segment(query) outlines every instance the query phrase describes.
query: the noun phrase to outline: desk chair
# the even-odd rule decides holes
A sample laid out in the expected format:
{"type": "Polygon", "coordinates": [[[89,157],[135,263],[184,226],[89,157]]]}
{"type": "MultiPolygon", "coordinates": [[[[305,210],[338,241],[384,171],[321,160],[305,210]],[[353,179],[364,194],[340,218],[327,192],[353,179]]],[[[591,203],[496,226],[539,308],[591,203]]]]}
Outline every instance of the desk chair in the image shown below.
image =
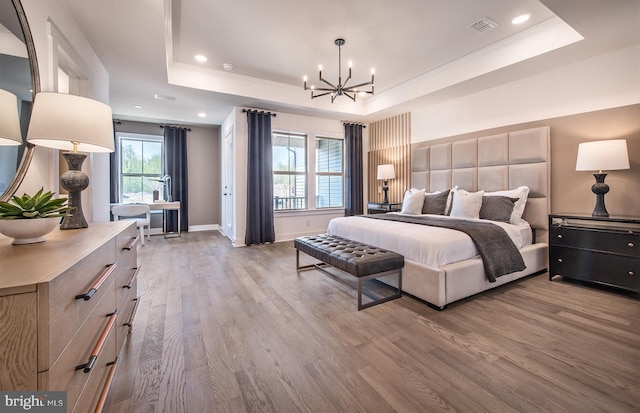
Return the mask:
{"type": "Polygon", "coordinates": [[[117,221],[121,218],[132,220],[135,220],[140,234],[141,245],[144,246],[144,240],[145,236],[144,231],[144,227],[147,226],[147,236],[150,241],[150,209],[148,205],[134,204],[127,204],[125,205],[118,205],[113,207],[111,211],[114,217],[114,220],[117,221]],[[144,215],[144,217],[140,216],[144,215]]]}

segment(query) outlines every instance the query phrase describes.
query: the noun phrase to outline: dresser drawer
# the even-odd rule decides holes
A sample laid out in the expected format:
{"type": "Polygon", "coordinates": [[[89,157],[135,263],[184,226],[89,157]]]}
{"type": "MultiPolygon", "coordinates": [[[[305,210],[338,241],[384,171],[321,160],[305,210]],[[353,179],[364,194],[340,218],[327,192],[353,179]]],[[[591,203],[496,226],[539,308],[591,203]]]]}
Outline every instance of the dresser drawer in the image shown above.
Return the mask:
{"type": "Polygon", "coordinates": [[[126,228],[126,229],[116,236],[115,244],[116,254],[116,259],[120,261],[125,261],[128,257],[132,256],[136,256],[137,242],[134,243],[133,241],[136,237],[137,232],[135,224],[132,220],[132,225],[126,228]]]}
{"type": "Polygon", "coordinates": [[[137,293],[137,281],[138,269],[136,266],[136,261],[135,256],[130,256],[128,261],[119,266],[121,267],[116,275],[115,289],[116,293],[116,306],[121,309],[125,302],[130,296],[135,297],[137,293]]]}
{"type": "Polygon", "coordinates": [[[43,371],[49,369],[96,305],[110,291],[113,302],[112,306],[116,306],[113,296],[113,271],[117,270],[119,264],[115,264],[115,256],[114,239],[111,239],[89,255],[78,262],[69,269],[49,283],[39,285],[39,310],[40,316],[43,321],[38,327],[38,338],[41,343],[50,343],[40,349],[38,356],[38,371],[43,371]],[[88,292],[103,275],[107,275],[105,271],[112,271],[95,292],[88,300],[76,297],[88,292]]]}
{"type": "Polygon", "coordinates": [[[554,226],[550,228],[549,241],[551,245],[582,248],[599,251],[613,252],[640,258],[640,233],[636,232],[619,230],[607,230],[572,227],[562,227],[554,226]]]}
{"type": "Polygon", "coordinates": [[[555,246],[550,249],[550,261],[549,266],[550,276],[558,275],[579,280],[595,282],[640,292],[640,259],[629,257],[598,252],[555,246]]]}
{"type": "Polygon", "coordinates": [[[117,348],[118,355],[119,354],[125,340],[129,334],[132,328],[132,325],[140,298],[133,295],[131,295],[124,304],[119,314],[119,319],[116,330],[117,348]]]}
{"type": "Polygon", "coordinates": [[[115,348],[115,334],[120,317],[118,312],[115,317],[109,316],[115,309],[114,278],[106,286],[109,290],[100,300],[77,332],[68,343],[62,353],[49,370],[39,374],[39,389],[44,390],[62,390],[67,391],[68,406],[73,406],[96,368],[109,361],[113,361],[116,355],[115,348]],[[107,331],[107,340],[92,369],[87,373],[82,369],[77,369],[77,367],[88,362],[94,349],[102,336],[107,331]]]}
{"type": "MultiPolygon", "coordinates": [[[[113,330],[107,339],[102,356],[98,358],[94,369],[88,378],[85,386],[78,398],[77,402],[73,408],[72,412],[77,413],[85,413],[94,411],[99,398],[103,390],[104,385],[112,365],[116,360],[116,334],[113,330]],[[115,355],[109,357],[107,355],[115,355]]],[[[71,402],[67,405],[71,406],[71,402]]]]}

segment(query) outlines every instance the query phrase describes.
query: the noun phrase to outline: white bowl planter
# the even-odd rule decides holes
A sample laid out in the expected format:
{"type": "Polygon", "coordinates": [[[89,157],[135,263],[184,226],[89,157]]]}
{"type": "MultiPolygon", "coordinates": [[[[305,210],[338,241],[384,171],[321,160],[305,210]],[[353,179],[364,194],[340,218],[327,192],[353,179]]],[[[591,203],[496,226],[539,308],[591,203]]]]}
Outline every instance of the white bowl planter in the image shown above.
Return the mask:
{"type": "Polygon", "coordinates": [[[24,219],[0,220],[0,233],[13,239],[12,245],[37,243],[46,241],[44,236],[54,230],[60,221],[60,217],[54,217],[52,218],[24,219]]]}

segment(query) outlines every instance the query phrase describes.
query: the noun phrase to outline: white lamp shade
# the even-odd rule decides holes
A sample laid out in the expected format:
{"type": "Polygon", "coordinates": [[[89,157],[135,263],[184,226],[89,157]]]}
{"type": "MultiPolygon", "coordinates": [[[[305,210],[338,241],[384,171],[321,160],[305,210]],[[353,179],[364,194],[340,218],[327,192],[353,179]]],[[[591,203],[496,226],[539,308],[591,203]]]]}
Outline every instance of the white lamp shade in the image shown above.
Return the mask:
{"type": "Polygon", "coordinates": [[[16,95],[0,88],[0,146],[14,146],[22,144],[22,140],[19,115],[18,112],[18,101],[16,95]]]}
{"type": "Polygon", "coordinates": [[[576,171],[591,171],[616,170],[629,169],[630,167],[626,140],[622,139],[612,140],[588,142],[579,144],[576,165],[576,171]]]}
{"type": "Polygon", "coordinates": [[[33,144],[61,150],[74,150],[73,141],[78,143],[77,150],[83,152],[114,152],[114,142],[112,112],[110,107],[103,103],[83,97],[58,93],[38,93],[35,98],[29,127],[27,135],[27,141],[33,144]]]}
{"type": "Polygon", "coordinates": [[[395,172],[394,165],[392,164],[384,164],[382,165],[378,165],[377,174],[377,179],[379,180],[383,180],[394,179],[395,177],[395,172]]]}

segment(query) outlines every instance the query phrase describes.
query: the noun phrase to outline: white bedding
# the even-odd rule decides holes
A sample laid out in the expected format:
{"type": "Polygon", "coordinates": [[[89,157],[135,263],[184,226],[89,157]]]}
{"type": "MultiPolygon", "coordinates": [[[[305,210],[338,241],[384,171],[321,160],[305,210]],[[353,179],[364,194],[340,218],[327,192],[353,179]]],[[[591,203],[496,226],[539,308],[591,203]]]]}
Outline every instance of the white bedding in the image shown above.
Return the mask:
{"type": "MultiPolygon", "coordinates": [[[[327,232],[330,234],[388,249],[403,255],[407,259],[412,260],[433,267],[439,267],[478,256],[478,252],[471,238],[464,233],[456,230],[402,222],[373,219],[359,216],[334,218],[330,221],[327,232]]],[[[494,221],[490,221],[503,228],[519,250],[532,242],[532,232],[528,223],[512,224],[494,221]]],[[[470,221],[485,221],[487,220],[466,219],[470,221]]],[[[447,216],[437,215],[436,217],[451,218],[447,216]]]]}

